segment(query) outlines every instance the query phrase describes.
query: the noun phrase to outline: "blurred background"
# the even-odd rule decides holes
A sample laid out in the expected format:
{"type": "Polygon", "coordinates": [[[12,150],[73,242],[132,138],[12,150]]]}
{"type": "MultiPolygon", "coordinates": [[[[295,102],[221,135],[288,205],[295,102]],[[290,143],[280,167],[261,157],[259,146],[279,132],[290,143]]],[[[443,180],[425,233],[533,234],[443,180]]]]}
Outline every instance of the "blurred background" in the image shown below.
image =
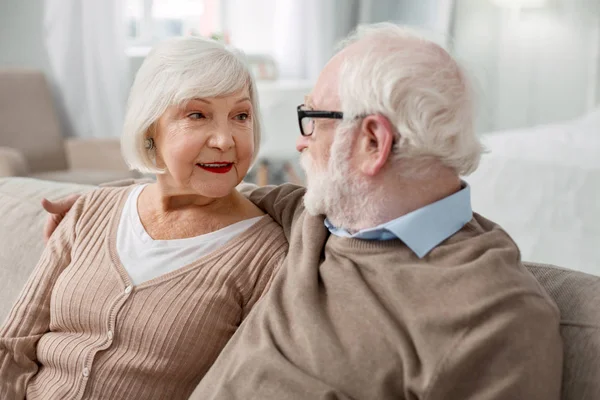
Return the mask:
{"type": "Polygon", "coordinates": [[[294,147],[298,131],[295,111],[335,48],[336,42],[362,23],[390,21],[419,29],[450,51],[471,74],[477,97],[477,130],[489,150],[478,172],[466,179],[472,184],[474,209],[502,224],[517,241],[526,259],[556,263],[600,274],[600,125],[600,0],[102,0],[0,0],[0,173],[66,181],[96,183],[122,176],[126,168],[119,156],[118,143],[128,91],[139,66],[153,44],[168,37],[186,35],[208,36],[244,50],[258,79],[265,131],[260,158],[248,178],[260,184],[303,181],[294,147]]]}

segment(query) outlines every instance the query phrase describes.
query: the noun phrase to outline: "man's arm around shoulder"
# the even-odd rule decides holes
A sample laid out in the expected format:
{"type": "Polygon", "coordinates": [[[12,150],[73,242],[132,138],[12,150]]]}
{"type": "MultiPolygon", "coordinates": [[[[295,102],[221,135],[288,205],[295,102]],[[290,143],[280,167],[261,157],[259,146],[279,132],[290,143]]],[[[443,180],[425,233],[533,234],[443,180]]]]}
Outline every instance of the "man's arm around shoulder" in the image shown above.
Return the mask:
{"type": "Polygon", "coordinates": [[[271,216],[277,223],[281,225],[289,242],[292,227],[302,214],[304,210],[303,200],[306,189],[304,187],[292,184],[284,184],[277,186],[270,185],[270,186],[259,187],[252,184],[243,183],[237,186],[237,190],[260,208],[271,216]]]}

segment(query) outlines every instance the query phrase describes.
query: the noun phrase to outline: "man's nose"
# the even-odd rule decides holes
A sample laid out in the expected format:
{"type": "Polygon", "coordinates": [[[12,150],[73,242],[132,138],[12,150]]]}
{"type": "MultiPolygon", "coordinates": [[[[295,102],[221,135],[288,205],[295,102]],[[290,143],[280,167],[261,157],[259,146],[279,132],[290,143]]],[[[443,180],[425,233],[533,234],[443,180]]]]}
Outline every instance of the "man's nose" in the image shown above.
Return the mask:
{"type": "Polygon", "coordinates": [[[297,151],[301,152],[308,147],[309,137],[301,135],[297,138],[296,147],[297,151]]]}

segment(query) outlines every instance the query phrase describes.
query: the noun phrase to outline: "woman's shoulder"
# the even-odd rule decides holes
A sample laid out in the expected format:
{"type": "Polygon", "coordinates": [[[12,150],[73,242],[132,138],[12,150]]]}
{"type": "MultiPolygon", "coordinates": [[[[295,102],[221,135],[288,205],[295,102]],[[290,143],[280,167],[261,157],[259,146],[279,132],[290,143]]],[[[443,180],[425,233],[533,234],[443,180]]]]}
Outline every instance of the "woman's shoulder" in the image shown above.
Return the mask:
{"type": "Polygon", "coordinates": [[[120,205],[130,191],[139,185],[133,185],[126,187],[101,187],[90,191],[82,195],[78,200],[76,204],[82,213],[88,210],[94,210],[94,212],[110,212],[116,207],[120,205]]]}
{"type": "Polygon", "coordinates": [[[253,242],[255,247],[258,249],[263,249],[268,252],[287,252],[288,243],[282,228],[272,217],[267,214],[265,214],[246,232],[247,236],[245,239],[246,243],[253,242]]]}
{"type": "Polygon", "coordinates": [[[139,185],[133,185],[125,187],[100,187],[92,190],[84,195],[88,198],[86,200],[90,202],[101,201],[115,201],[124,194],[128,192],[139,185]]]}

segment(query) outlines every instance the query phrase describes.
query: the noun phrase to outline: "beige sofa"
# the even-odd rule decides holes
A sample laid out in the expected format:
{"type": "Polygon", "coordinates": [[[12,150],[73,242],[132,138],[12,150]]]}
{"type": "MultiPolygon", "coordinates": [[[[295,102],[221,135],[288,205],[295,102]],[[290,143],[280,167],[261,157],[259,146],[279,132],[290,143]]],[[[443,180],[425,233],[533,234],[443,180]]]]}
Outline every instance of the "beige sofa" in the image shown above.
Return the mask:
{"type": "MultiPolygon", "coordinates": [[[[528,264],[528,268],[557,303],[562,313],[561,331],[564,341],[565,359],[563,379],[563,400],[600,400],[600,277],[546,265],[528,264]]],[[[0,320],[4,320],[41,253],[43,249],[42,230],[45,214],[40,205],[41,197],[56,199],[74,192],[83,192],[93,189],[93,186],[52,182],[23,178],[0,178],[0,213],[2,220],[0,227],[0,320]]]]}
{"type": "Polygon", "coordinates": [[[0,176],[29,176],[48,180],[94,184],[139,176],[136,172],[129,171],[121,156],[119,138],[93,139],[64,138],[51,92],[43,74],[39,71],[19,69],[0,69],[0,176]]]}

